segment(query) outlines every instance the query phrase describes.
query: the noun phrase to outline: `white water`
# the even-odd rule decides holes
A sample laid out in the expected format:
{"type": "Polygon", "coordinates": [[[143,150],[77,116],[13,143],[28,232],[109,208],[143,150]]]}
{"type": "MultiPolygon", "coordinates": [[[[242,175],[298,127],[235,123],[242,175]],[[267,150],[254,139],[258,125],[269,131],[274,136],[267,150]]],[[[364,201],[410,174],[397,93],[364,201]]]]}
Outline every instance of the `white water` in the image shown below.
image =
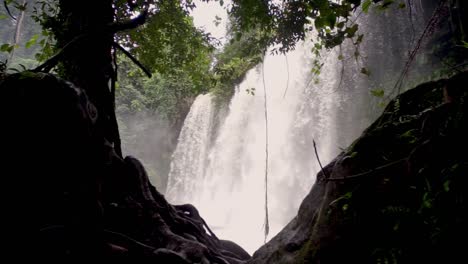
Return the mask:
{"type": "MultiPolygon", "coordinates": [[[[166,196],[172,204],[193,203],[218,237],[235,241],[252,254],[264,242],[263,227],[265,216],[265,125],[263,84],[267,89],[269,147],[268,195],[269,199],[270,239],[295,216],[300,203],[312,186],[319,168],[313,145],[313,139],[317,144],[320,160],[324,166],[344,148],[348,146],[378,114],[382,109],[376,109],[376,98],[370,96],[369,90],[379,88],[386,79],[394,79],[395,74],[404,64],[409,38],[405,32],[388,33],[388,29],[376,27],[370,19],[367,28],[376,34],[369,33],[362,45],[362,58],[356,62],[352,57],[353,47],[344,47],[346,72],[341,77],[341,63],[337,58],[338,49],[324,55],[324,67],[317,83],[313,81],[310,73],[312,57],[309,51],[311,46],[300,46],[294,51],[287,54],[287,64],[285,56],[266,55],[264,64],[250,71],[238,88],[230,103],[228,112],[217,131],[213,131],[213,104],[209,95],[198,96],[185,121],[178,145],[173,157],[166,196]],[[360,73],[360,68],[368,65],[371,71],[381,69],[369,78],[360,73]],[[245,90],[255,88],[255,95],[248,94],[245,90]],[[388,70],[384,66],[382,62],[389,63],[388,70]],[[393,46],[389,40],[397,40],[393,46]],[[283,96],[288,86],[287,94],[283,96]]],[[[394,25],[404,28],[408,24],[407,17],[400,15],[394,25]]]]}
{"type": "Polygon", "coordinates": [[[180,133],[177,147],[173,155],[178,161],[171,163],[170,175],[183,175],[183,177],[168,177],[168,184],[169,188],[167,191],[168,196],[177,196],[179,200],[186,201],[190,201],[192,198],[191,194],[198,193],[203,191],[200,181],[204,176],[209,147],[209,143],[211,131],[211,121],[213,113],[213,107],[211,103],[211,95],[199,95],[193,104],[189,113],[184,121],[184,125],[180,133]]]}
{"type": "Polygon", "coordinates": [[[215,140],[210,142],[206,136],[201,138],[203,124],[211,127],[210,114],[206,115],[207,109],[211,109],[210,97],[206,95],[197,98],[185,122],[179,143],[173,157],[166,196],[171,203],[193,203],[217,235],[237,242],[251,253],[263,243],[264,204],[265,138],[265,129],[263,79],[267,90],[267,97],[269,121],[269,157],[268,186],[271,239],[297,212],[298,206],[315,181],[318,165],[313,149],[312,139],[316,140],[321,161],[325,164],[339,152],[338,146],[334,144],[334,111],[340,103],[333,92],[337,85],[337,72],[333,69],[335,56],[331,56],[320,82],[320,87],[310,85],[310,76],[306,62],[311,61],[308,47],[299,47],[297,50],[288,54],[289,70],[284,56],[266,56],[265,63],[250,71],[238,88],[230,104],[228,114],[217,132],[215,140]],[[245,90],[255,88],[255,95],[249,94],[245,90]],[[206,159],[199,157],[209,149],[206,159]],[[190,155],[194,155],[199,158],[195,161],[190,155]],[[289,85],[286,95],[282,96],[289,85]],[[186,134],[194,134],[190,138],[186,134]]]}

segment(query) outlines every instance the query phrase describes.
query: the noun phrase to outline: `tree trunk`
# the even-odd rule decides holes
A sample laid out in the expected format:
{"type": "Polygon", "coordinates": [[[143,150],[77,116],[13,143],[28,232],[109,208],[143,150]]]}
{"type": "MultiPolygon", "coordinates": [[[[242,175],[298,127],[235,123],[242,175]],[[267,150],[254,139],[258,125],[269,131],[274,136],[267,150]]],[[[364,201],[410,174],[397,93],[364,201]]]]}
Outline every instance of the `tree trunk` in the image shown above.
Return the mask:
{"type": "MultiPolygon", "coordinates": [[[[57,49],[62,49],[68,42],[77,41],[72,47],[64,52],[59,72],[64,78],[85,91],[89,99],[95,107],[88,106],[88,112],[92,112],[96,121],[92,132],[99,142],[95,144],[102,146],[112,144],[117,154],[122,157],[119,136],[110,86],[114,74],[112,50],[113,34],[105,32],[106,27],[114,21],[113,0],[102,0],[98,1],[86,0],[79,1],[59,0],[60,12],[58,16],[64,28],[56,28],[54,33],[57,41],[57,49]]],[[[79,251],[92,255],[99,253],[105,245],[102,230],[102,207],[101,178],[106,169],[106,156],[98,148],[96,156],[91,165],[91,169],[81,175],[76,180],[78,186],[74,190],[73,199],[69,205],[75,212],[71,224],[73,248],[79,251]]]]}
{"type": "Polygon", "coordinates": [[[60,12],[59,16],[65,24],[65,29],[57,29],[56,36],[58,49],[62,47],[79,36],[84,36],[74,48],[64,54],[62,73],[64,77],[76,85],[84,89],[91,101],[97,107],[97,129],[107,141],[113,144],[117,153],[122,157],[119,133],[114,108],[114,99],[110,90],[110,83],[112,82],[115,70],[113,66],[112,50],[113,34],[109,33],[105,33],[105,28],[114,21],[114,12],[112,4],[112,0],[105,0],[95,1],[89,0],[77,1],[59,0],[60,12]]]}

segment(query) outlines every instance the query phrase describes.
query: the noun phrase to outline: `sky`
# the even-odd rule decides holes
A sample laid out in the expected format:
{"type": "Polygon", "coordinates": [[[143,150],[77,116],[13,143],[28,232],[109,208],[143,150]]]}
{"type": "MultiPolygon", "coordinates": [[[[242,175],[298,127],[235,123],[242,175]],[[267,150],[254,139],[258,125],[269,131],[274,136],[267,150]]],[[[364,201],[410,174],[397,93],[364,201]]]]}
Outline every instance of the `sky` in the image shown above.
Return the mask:
{"type": "Polygon", "coordinates": [[[193,2],[196,4],[196,8],[192,12],[191,14],[194,19],[194,24],[199,28],[203,29],[207,32],[211,33],[213,37],[214,37],[221,41],[221,43],[225,43],[226,27],[227,17],[227,13],[225,9],[230,2],[226,0],[224,6],[220,6],[219,2],[212,1],[208,2],[204,2],[197,0],[193,2]],[[215,24],[216,16],[222,19],[218,25],[215,24]]]}

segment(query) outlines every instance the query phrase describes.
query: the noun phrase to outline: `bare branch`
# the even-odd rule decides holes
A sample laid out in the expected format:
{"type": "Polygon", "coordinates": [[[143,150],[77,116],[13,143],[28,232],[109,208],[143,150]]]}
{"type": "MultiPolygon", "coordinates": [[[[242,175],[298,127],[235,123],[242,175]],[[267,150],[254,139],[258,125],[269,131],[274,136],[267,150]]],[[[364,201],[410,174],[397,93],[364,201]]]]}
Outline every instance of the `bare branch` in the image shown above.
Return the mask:
{"type": "Polygon", "coordinates": [[[141,14],[134,18],[130,20],[122,22],[117,23],[113,23],[109,25],[106,27],[106,31],[111,32],[109,33],[114,33],[127,30],[134,29],[144,24],[146,21],[147,16],[148,12],[147,10],[144,10],[141,14]]]}
{"type": "Polygon", "coordinates": [[[369,176],[373,174],[374,173],[387,168],[404,162],[406,163],[407,162],[407,158],[405,158],[403,159],[397,160],[383,165],[379,167],[374,168],[368,171],[361,173],[348,176],[341,177],[337,178],[326,178],[327,181],[340,181],[351,180],[366,176],[369,176]]]}
{"type": "Polygon", "coordinates": [[[13,16],[10,11],[8,6],[7,1],[2,1],[4,2],[4,6],[6,10],[8,15],[14,20],[16,21],[17,20],[16,17],[13,16]]]}
{"type": "Polygon", "coordinates": [[[313,143],[314,149],[317,159],[318,162],[322,172],[324,174],[325,178],[328,178],[326,174],[319,158],[318,152],[317,149],[315,140],[313,140],[313,143]]]}
{"type": "Polygon", "coordinates": [[[152,76],[151,72],[147,69],[132,55],[120,45],[118,43],[114,42],[113,45],[121,51],[134,63],[146,74],[148,78],[151,78],[152,76]]]}

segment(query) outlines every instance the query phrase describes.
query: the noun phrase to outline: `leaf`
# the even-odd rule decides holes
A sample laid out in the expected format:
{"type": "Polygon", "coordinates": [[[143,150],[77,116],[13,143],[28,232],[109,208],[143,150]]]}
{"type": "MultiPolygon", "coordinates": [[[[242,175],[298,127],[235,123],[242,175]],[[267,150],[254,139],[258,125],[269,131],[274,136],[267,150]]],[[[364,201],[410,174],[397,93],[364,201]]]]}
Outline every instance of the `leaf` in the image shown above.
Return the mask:
{"type": "Polygon", "coordinates": [[[378,5],[379,10],[386,10],[390,5],[394,3],[394,0],[384,0],[382,4],[379,7],[378,5]]]}
{"type": "Polygon", "coordinates": [[[363,43],[362,42],[364,36],[365,35],[362,34],[358,35],[358,37],[356,41],[356,45],[357,44],[363,43]]]}
{"type": "Polygon", "coordinates": [[[443,187],[445,192],[449,192],[450,190],[450,180],[448,180],[444,182],[443,187]]]}
{"type": "Polygon", "coordinates": [[[315,27],[318,29],[323,28],[325,24],[324,18],[322,17],[317,17],[314,22],[315,27]]]}
{"type": "Polygon", "coordinates": [[[28,48],[29,48],[35,44],[36,44],[38,37],[39,39],[39,34],[36,34],[34,35],[26,42],[25,47],[28,48]]]}
{"type": "Polygon", "coordinates": [[[468,48],[468,42],[462,40],[462,45],[458,45],[463,47],[465,48],[468,48]]]}
{"type": "Polygon", "coordinates": [[[11,53],[15,47],[16,46],[8,44],[4,44],[0,46],[0,51],[2,52],[6,52],[11,53]]]}
{"type": "Polygon", "coordinates": [[[348,211],[346,210],[350,207],[349,206],[348,204],[344,204],[342,207],[343,212],[344,211],[348,211]]]}
{"type": "MultiPolygon", "coordinates": [[[[36,73],[29,71],[24,71],[22,72],[21,73],[21,74],[19,78],[21,81],[21,79],[25,79],[36,78],[38,75],[36,73]]],[[[19,70],[18,71],[19,73],[19,70]]]]}
{"type": "Polygon", "coordinates": [[[362,5],[362,11],[367,14],[369,10],[369,8],[372,2],[371,0],[367,0],[363,2],[362,5]]]}
{"type": "Polygon", "coordinates": [[[333,29],[335,25],[336,21],[336,15],[333,13],[329,13],[325,18],[325,25],[326,25],[331,28],[333,29]]]}
{"type": "Polygon", "coordinates": [[[352,38],[353,38],[358,29],[358,24],[355,24],[351,27],[346,28],[345,33],[346,31],[347,37],[352,38]]]}
{"type": "Polygon", "coordinates": [[[369,76],[370,76],[370,72],[367,68],[363,67],[362,69],[361,67],[361,73],[366,75],[369,76]]]}
{"type": "Polygon", "coordinates": [[[354,56],[356,60],[359,58],[360,54],[359,50],[357,48],[354,53],[354,56]]]}
{"type": "Polygon", "coordinates": [[[8,16],[4,14],[0,14],[0,20],[3,20],[8,18],[8,16]]]}
{"type": "Polygon", "coordinates": [[[384,90],[378,89],[376,90],[371,90],[371,94],[374,96],[381,98],[384,96],[384,90]]]}
{"type": "Polygon", "coordinates": [[[399,8],[401,9],[406,8],[406,4],[403,2],[401,2],[398,7],[399,8]]]}
{"type": "Polygon", "coordinates": [[[27,3],[23,4],[25,5],[16,4],[15,6],[18,10],[22,11],[26,11],[27,3]]]}

